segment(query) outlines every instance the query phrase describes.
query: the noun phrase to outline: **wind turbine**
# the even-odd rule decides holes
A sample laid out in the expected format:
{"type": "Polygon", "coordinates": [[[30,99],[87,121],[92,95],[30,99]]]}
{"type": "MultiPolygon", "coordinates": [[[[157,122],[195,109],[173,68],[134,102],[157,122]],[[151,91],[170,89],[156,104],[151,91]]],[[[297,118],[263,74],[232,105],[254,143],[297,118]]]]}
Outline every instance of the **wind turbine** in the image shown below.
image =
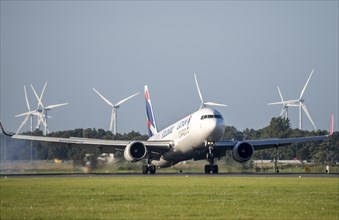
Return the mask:
{"type": "Polygon", "coordinates": [[[313,69],[310,74],[310,75],[300,94],[299,99],[294,100],[290,100],[284,101],[281,94],[279,87],[278,88],[279,93],[281,97],[282,101],[280,102],[269,103],[269,105],[283,104],[283,109],[281,114],[279,115],[282,115],[284,109],[285,109],[290,106],[297,107],[299,107],[299,128],[301,131],[302,127],[302,111],[304,111],[310,121],[315,129],[317,129],[315,124],[312,119],[304,102],[305,102],[305,98],[304,100],[303,97],[304,93],[313,74],[315,69],[313,69]]]}
{"type": "Polygon", "coordinates": [[[117,129],[117,110],[120,106],[122,104],[128,100],[139,94],[139,92],[132,95],[122,100],[121,100],[115,104],[114,105],[107,99],[94,88],[92,88],[107,104],[112,107],[111,119],[110,124],[110,131],[115,135],[116,135],[117,129]]]}
{"type": "Polygon", "coordinates": [[[15,116],[15,117],[19,117],[26,116],[25,118],[16,132],[16,134],[18,134],[22,127],[25,125],[29,118],[30,118],[30,130],[32,133],[33,129],[33,115],[39,116],[38,115],[37,109],[32,111],[30,107],[29,101],[28,101],[26,88],[24,85],[24,91],[26,103],[28,110],[28,112],[23,113],[15,116]]]}
{"type": "Polygon", "coordinates": [[[200,109],[205,108],[207,106],[222,106],[224,107],[228,105],[222,104],[221,104],[213,102],[204,102],[199,86],[196,75],[194,72],[194,76],[196,85],[198,92],[201,102],[201,104],[200,109]]]}
{"type": "Polygon", "coordinates": [[[47,118],[49,117],[48,115],[48,111],[54,108],[60,107],[66,105],[70,103],[65,103],[53,105],[48,105],[50,106],[45,107],[42,102],[42,98],[46,87],[47,86],[47,82],[46,82],[40,95],[40,97],[39,98],[32,84],[31,83],[31,87],[38,101],[38,104],[37,111],[39,114],[37,127],[40,127],[40,124],[43,123],[44,127],[44,135],[45,135],[49,132],[48,127],[47,118]]]}
{"type": "Polygon", "coordinates": [[[281,102],[268,103],[268,105],[282,104],[283,105],[282,108],[281,112],[279,116],[280,118],[285,112],[285,118],[288,118],[288,107],[292,105],[288,105],[288,103],[284,101],[282,94],[280,90],[279,85],[278,88],[277,86],[278,90],[281,100],[281,102]]]}

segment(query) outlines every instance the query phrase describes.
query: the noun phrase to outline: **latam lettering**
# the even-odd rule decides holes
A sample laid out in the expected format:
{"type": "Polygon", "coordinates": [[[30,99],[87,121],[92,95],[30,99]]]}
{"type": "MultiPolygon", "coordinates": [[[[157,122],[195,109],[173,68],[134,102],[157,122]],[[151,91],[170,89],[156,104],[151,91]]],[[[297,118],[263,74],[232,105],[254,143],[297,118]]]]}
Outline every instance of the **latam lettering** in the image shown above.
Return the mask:
{"type": "Polygon", "coordinates": [[[187,118],[178,123],[178,125],[176,129],[177,130],[178,130],[184,127],[189,125],[190,121],[192,116],[191,116],[187,118]]]}
{"type": "Polygon", "coordinates": [[[163,138],[173,133],[173,130],[174,126],[171,126],[171,127],[167,129],[162,132],[161,137],[163,138]]]}

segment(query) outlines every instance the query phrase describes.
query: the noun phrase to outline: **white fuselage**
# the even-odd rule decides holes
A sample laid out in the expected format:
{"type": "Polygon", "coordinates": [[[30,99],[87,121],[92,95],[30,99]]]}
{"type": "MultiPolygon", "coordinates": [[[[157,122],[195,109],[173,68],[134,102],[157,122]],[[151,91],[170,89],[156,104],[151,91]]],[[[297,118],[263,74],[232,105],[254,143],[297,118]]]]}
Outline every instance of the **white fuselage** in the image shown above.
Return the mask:
{"type": "Polygon", "coordinates": [[[153,160],[152,163],[156,166],[163,167],[167,167],[175,164],[181,161],[188,160],[193,158],[196,152],[204,150],[206,147],[206,141],[217,141],[221,139],[223,135],[225,129],[225,125],[224,120],[220,112],[216,110],[209,108],[203,108],[186,117],[171,125],[154,135],[148,140],[170,140],[172,144],[173,150],[163,154],[160,160],[153,160]]]}

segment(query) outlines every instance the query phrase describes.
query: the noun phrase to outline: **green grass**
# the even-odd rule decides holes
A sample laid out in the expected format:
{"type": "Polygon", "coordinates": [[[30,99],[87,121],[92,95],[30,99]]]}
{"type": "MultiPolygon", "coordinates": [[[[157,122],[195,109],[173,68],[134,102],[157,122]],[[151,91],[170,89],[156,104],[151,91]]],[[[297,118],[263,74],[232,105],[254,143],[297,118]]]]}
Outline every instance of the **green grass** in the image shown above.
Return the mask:
{"type": "Polygon", "coordinates": [[[158,176],[136,177],[101,177],[61,178],[0,178],[1,189],[0,218],[5,219],[338,219],[339,179],[335,178],[321,178],[239,177],[225,177],[180,175],[167,177],[158,176]]]}

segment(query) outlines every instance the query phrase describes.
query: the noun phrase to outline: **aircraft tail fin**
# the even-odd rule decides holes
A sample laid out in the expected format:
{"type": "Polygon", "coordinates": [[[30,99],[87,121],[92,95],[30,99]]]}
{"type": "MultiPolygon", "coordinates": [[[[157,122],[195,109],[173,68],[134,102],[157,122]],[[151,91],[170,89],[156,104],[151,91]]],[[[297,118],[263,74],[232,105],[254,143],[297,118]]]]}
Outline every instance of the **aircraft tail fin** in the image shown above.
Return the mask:
{"type": "Polygon", "coordinates": [[[153,110],[149,93],[147,85],[145,85],[144,90],[145,97],[146,103],[146,109],[147,119],[148,133],[149,137],[151,137],[155,134],[159,132],[157,130],[156,121],[154,115],[153,110]]]}

